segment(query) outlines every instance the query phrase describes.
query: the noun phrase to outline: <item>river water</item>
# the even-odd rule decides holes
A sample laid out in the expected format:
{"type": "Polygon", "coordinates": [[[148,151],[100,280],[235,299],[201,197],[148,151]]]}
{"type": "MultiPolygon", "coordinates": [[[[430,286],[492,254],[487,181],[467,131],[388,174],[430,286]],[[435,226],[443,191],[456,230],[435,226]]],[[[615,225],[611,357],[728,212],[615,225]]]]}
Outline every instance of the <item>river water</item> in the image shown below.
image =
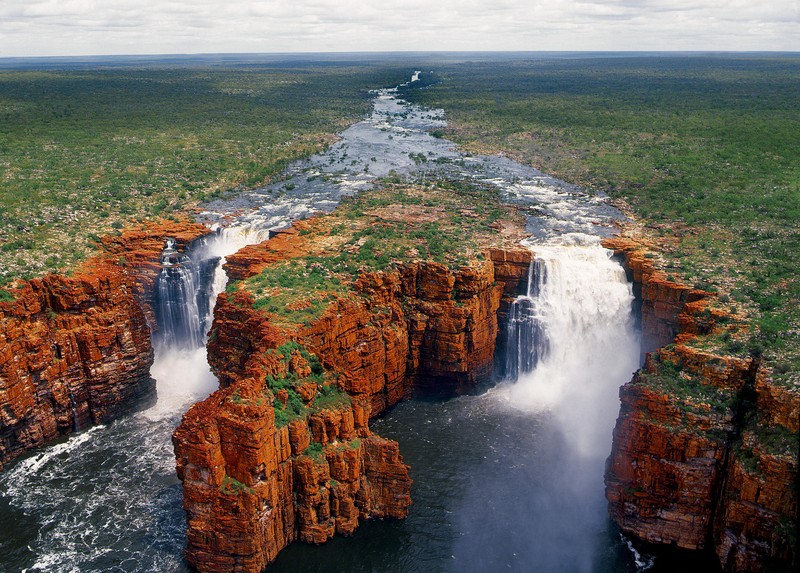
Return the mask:
{"type": "MultiPolygon", "coordinates": [[[[399,405],[373,425],[377,433],[398,440],[414,481],[409,519],[364,523],[352,538],[337,538],[320,548],[296,544],[284,551],[269,571],[389,571],[476,571],[607,572],[644,570],[649,565],[637,557],[606,519],[602,475],[618,405],[617,389],[637,366],[638,336],[632,326],[630,289],[620,268],[597,243],[621,215],[602,198],[505,158],[462,155],[451,142],[431,136],[428,131],[445,126],[443,111],[417,108],[400,99],[395,90],[376,90],[372,115],[342,132],[340,141],[321,154],[291,166],[281,180],[263,188],[209,204],[200,219],[219,229],[191,252],[192,265],[213,264],[245,245],[314,212],[333,210],[342,197],[367,189],[387,175],[417,182],[446,178],[466,179],[495,187],[505,200],[530,205],[537,215],[529,217],[530,245],[540,260],[522,304],[529,312],[529,323],[546,341],[531,370],[527,367],[483,394],[442,400],[422,396],[399,405]]],[[[175,475],[170,435],[186,409],[217,387],[201,345],[156,339],[156,360],[151,373],[158,382],[158,402],[153,408],[74,435],[9,465],[0,478],[0,571],[105,572],[186,572],[182,554],[185,539],[181,487],[175,475]]],[[[202,338],[208,326],[207,313],[226,280],[218,266],[204,285],[198,284],[197,314],[202,338]]],[[[534,347],[520,341],[518,352],[534,352],[534,347]]]]}

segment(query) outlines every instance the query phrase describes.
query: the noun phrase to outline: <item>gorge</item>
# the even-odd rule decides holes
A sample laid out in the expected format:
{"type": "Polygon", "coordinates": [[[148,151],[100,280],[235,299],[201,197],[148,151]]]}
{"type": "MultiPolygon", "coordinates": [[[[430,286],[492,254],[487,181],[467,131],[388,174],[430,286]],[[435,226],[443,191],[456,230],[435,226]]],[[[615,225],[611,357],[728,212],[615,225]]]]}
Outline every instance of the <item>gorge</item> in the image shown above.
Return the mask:
{"type": "MultiPolygon", "coordinates": [[[[30,292],[2,311],[70,333],[90,379],[86,385],[64,376],[76,364],[67,335],[35,344],[37,363],[12,365],[21,338],[14,329],[3,347],[3,366],[31,374],[29,385],[65,380],[25,423],[3,457],[113,416],[105,396],[69,390],[94,387],[92,372],[127,372],[130,378],[109,381],[120,404],[133,395],[153,400],[151,375],[158,383],[158,402],[149,409],[94,428],[15,463],[3,476],[2,518],[30,524],[3,547],[19,570],[184,570],[183,543],[190,565],[204,571],[258,571],[275,559],[269,570],[386,571],[526,569],[534,562],[549,570],[644,570],[653,564],[632,552],[607,521],[601,481],[617,410],[617,389],[640,364],[635,304],[641,304],[642,351],[651,352],[644,373],[668,361],[716,388],[755,390],[758,412],[771,424],[797,432],[797,398],[772,384],[756,362],[665,346],[711,329],[721,318],[707,309],[708,294],[664,280],[649,263],[646,250],[633,239],[608,239],[621,215],[602,199],[505,158],[463,155],[425,131],[442,125],[441,113],[406,105],[393,90],[381,90],[372,117],[349,128],[327,152],[292,167],[283,181],[231,200],[210,203],[200,220],[218,227],[212,236],[203,225],[183,224],[126,233],[106,241],[110,279],[100,283],[74,278],[88,294],[66,296],[55,278],[31,283],[30,292]],[[89,306],[123,308],[131,320],[92,312],[91,330],[69,315],[89,306]],[[169,436],[189,407],[173,437],[182,489],[175,479],[169,436]],[[323,547],[284,546],[296,539],[318,544],[340,534],[323,547]],[[360,518],[406,517],[407,521],[379,521],[358,526],[360,518]],[[94,327],[105,319],[117,327],[108,333],[94,327]],[[493,373],[504,382],[482,393],[493,373]],[[146,341],[148,323],[153,328],[154,352],[146,341]],[[188,536],[184,536],[182,503],[188,513],[188,536]],[[207,353],[202,346],[214,312],[207,353]],[[105,304],[112,291],[124,301],[105,304]],[[92,331],[94,346],[80,336],[92,331]]],[[[605,485],[613,517],[623,530],[646,541],[716,551],[728,571],[756,571],[768,558],[787,563],[793,558],[780,530],[796,509],[796,460],[750,447],[760,473],[751,472],[729,448],[743,432],[733,408],[723,414],[700,402],[680,408],[637,376],[621,390],[622,404],[605,485]],[[686,420],[704,434],[687,437],[686,420]],[[725,504],[712,501],[724,489],[725,504]]],[[[4,400],[18,409],[18,391],[6,389],[4,400]]]]}

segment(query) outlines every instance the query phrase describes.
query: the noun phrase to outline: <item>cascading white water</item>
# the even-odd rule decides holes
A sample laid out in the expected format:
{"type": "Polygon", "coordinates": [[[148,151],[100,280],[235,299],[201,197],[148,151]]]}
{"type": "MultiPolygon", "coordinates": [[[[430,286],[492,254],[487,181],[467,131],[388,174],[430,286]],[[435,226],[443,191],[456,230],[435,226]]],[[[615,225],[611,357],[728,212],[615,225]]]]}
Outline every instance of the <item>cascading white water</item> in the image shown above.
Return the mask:
{"type": "Polygon", "coordinates": [[[518,296],[511,306],[507,326],[507,344],[505,367],[505,378],[512,380],[518,380],[519,376],[530,372],[547,352],[548,344],[545,321],[539,301],[539,292],[546,281],[547,267],[541,259],[533,259],[530,263],[526,294],[518,296]]]}
{"type": "Polygon", "coordinates": [[[519,407],[536,411],[548,410],[559,421],[572,444],[582,453],[606,456],[610,448],[611,432],[618,407],[617,390],[638,367],[639,345],[632,314],[633,293],[624,270],[619,263],[611,258],[612,253],[598,244],[597,238],[570,236],[564,245],[533,245],[534,257],[526,295],[519,297],[512,307],[512,323],[509,327],[509,354],[517,358],[512,370],[517,376],[516,383],[506,388],[509,399],[519,407]]]}
{"type": "Polygon", "coordinates": [[[550,453],[540,458],[547,468],[528,502],[535,510],[530,517],[530,533],[533,549],[543,570],[593,572],[598,560],[597,540],[606,534],[608,524],[603,479],[605,460],[610,452],[613,428],[618,409],[618,389],[639,366],[639,338],[632,315],[633,293],[622,266],[611,258],[611,252],[601,247],[597,238],[580,235],[569,235],[561,239],[563,244],[530,245],[535,257],[527,293],[515,302],[514,322],[508,328],[508,345],[515,362],[508,365],[509,373],[518,375],[514,382],[499,386],[494,393],[505,406],[540,419],[542,436],[547,434],[550,453]]]}
{"type": "Polygon", "coordinates": [[[178,253],[174,239],[167,239],[161,258],[162,269],[157,281],[158,301],[157,310],[158,333],[157,344],[169,349],[195,349],[203,345],[202,318],[198,303],[200,284],[197,268],[190,256],[178,253]]]}
{"type": "Polygon", "coordinates": [[[187,403],[200,399],[216,388],[217,380],[208,366],[205,342],[211,326],[216,298],[225,288],[228,280],[224,270],[225,257],[250,244],[259,243],[269,238],[269,229],[246,226],[233,226],[218,229],[193,245],[190,254],[177,254],[174,241],[168,239],[162,258],[163,268],[157,286],[159,301],[159,334],[154,341],[156,354],[151,374],[157,381],[158,403],[145,414],[151,417],[171,416],[187,403]]]}

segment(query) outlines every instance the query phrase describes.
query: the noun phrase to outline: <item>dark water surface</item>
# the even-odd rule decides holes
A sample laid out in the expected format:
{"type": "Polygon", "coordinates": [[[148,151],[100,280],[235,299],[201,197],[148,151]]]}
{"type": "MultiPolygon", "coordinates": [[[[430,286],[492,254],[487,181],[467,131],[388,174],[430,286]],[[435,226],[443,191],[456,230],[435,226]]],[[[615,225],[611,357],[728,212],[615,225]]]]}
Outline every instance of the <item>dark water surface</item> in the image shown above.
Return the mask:
{"type": "Polygon", "coordinates": [[[390,572],[395,573],[463,571],[618,572],[637,572],[631,553],[605,517],[605,504],[583,506],[584,496],[573,497],[569,489],[585,479],[596,481],[596,476],[564,475],[566,443],[563,436],[545,416],[532,416],[505,407],[491,395],[465,396],[450,400],[418,399],[400,404],[371,427],[381,435],[398,441],[414,482],[412,493],[413,504],[407,520],[364,522],[350,539],[338,537],[321,547],[296,544],[284,550],[268,571],[278,573],[390,572]],[[557,513],[560,508],[568,516],[582,515],[582,523],[573,520],[544,523],[536,515],[557,513]],[[563,482],[564,488],[555,496],[549,483],[563,482]]]}

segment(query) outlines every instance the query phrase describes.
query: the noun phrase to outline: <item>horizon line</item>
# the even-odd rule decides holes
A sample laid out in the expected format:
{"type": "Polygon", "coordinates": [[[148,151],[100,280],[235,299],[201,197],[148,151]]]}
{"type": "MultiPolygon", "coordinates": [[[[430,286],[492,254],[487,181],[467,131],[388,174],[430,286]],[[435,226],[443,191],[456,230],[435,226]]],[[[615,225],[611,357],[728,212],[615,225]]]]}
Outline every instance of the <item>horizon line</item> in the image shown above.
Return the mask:
{"type": "Polygon", "coordinates": [[[390,55],[418,55],[501,54],[562,54],[566,55],[577,54],[652,54],[656,55],[665,54],[693,55],[698,54],[741,54],[788,55],[800,55],[800,50],[732,50],[718,49],[686,50],[624,50],[605,49],[601,50],[402,50],[380,51],[369,50],[315,51],[238,52],[193,52],[147,53],[83,54],[51,55],[34,55],[0,56],[0,62],[12,60],[72,59],[83,58],[142,58],[252,56],[315,56],[390,55]]]}

